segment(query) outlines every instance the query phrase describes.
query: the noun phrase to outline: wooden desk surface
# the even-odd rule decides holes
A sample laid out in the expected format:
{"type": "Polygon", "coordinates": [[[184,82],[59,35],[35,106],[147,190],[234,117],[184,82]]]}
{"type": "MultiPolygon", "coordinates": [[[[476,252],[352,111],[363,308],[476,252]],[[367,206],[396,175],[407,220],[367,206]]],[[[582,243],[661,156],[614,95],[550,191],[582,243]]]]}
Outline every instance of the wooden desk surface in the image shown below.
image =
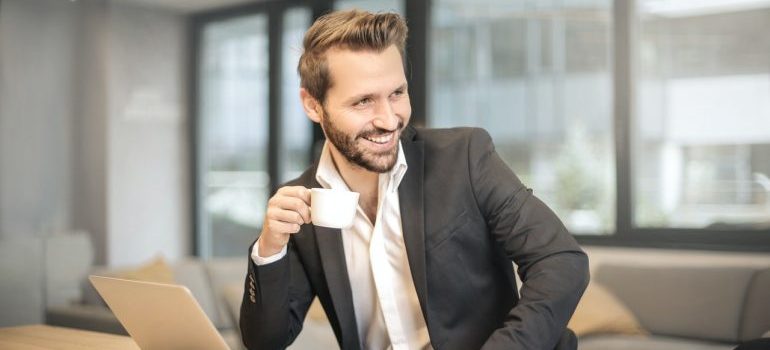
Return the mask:
{"type": "Polygon", "coordinates": [[[16,327],[0,328],[0,349],[27,350],[57,349],[68,350],[139,350],[138,346],[130,337],[104,333],[44,325],[29,325],[16,327]]]}

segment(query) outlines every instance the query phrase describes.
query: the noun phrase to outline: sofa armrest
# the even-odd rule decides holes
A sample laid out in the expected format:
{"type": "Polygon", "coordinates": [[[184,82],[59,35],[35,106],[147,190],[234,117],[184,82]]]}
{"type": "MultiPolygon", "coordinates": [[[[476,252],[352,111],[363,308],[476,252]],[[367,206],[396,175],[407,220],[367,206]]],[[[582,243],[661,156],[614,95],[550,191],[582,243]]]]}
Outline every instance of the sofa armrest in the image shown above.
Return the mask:
{"type": "Polygon", "coordinates": [[[61,306],[51,306],[46,309],[46,323],[50,325],[74,328],[123,335],[128,335],[128,333],[111,311],[107,307],[92,305],[65,305],[61,306]]]}

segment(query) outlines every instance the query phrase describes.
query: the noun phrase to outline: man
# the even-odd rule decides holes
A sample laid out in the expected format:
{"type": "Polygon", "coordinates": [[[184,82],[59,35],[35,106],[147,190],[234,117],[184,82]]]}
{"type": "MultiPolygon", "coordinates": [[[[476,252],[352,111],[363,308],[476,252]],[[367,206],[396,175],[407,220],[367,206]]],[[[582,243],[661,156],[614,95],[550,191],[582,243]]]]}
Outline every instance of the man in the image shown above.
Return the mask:
{"type": "Polygon", "coordinates": [[[489,135],[481,129],[418,130],[408,125],[411,112],[403,62],[407,26],[398,15],[347,11],[331,13],[318,19],[306,34],[299,66],[302,105],[311,120],[321,125],[328,140],[317,163],[270,198],[261,234],[251,249],[240,323],[244,343],[251,349],[286,348],[298,334],[313,298],[318,296],[342,349],[553,349],[565,332],[566,325],[588,281],[587,258],[556,216],[525,187],[497,155],[489,135]],[[310,214],[309,188],[314,186],[360,192],[359,204],[352,228],[340,230],[314,226],[310,214]],[[523,284],[518,298],[511,261],[517,263],[523,284]]]}

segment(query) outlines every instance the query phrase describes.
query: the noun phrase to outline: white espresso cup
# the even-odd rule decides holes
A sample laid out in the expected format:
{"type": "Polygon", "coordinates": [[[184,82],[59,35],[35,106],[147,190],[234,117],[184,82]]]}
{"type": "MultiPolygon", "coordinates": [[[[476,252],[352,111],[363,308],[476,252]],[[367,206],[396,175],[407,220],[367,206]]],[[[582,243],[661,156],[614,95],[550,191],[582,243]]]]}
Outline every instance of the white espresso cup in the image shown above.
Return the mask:
{"type": "Polygon", "coordinates": [[[343,190],[339,190],[319,188],[311,188],[311,217],[313,225],[339,229],[351,227],[355,215],[359,197],[359,193],[343,190]]]}

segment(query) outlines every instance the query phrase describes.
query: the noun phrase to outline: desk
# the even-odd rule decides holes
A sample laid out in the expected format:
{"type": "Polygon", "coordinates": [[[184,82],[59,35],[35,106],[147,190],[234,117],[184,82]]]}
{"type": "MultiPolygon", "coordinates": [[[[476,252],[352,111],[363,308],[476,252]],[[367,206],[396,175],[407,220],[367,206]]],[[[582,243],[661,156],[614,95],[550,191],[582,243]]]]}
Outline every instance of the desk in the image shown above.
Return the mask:
{"type": "Polygon", "coordinates": [[[29,325],[16,327],[0,328],[0,349],[27,350],[59,349],[67,350],[139,350],[138,346],[130,337],[104,333],[67,328],[43,325],[29,325]]]}

